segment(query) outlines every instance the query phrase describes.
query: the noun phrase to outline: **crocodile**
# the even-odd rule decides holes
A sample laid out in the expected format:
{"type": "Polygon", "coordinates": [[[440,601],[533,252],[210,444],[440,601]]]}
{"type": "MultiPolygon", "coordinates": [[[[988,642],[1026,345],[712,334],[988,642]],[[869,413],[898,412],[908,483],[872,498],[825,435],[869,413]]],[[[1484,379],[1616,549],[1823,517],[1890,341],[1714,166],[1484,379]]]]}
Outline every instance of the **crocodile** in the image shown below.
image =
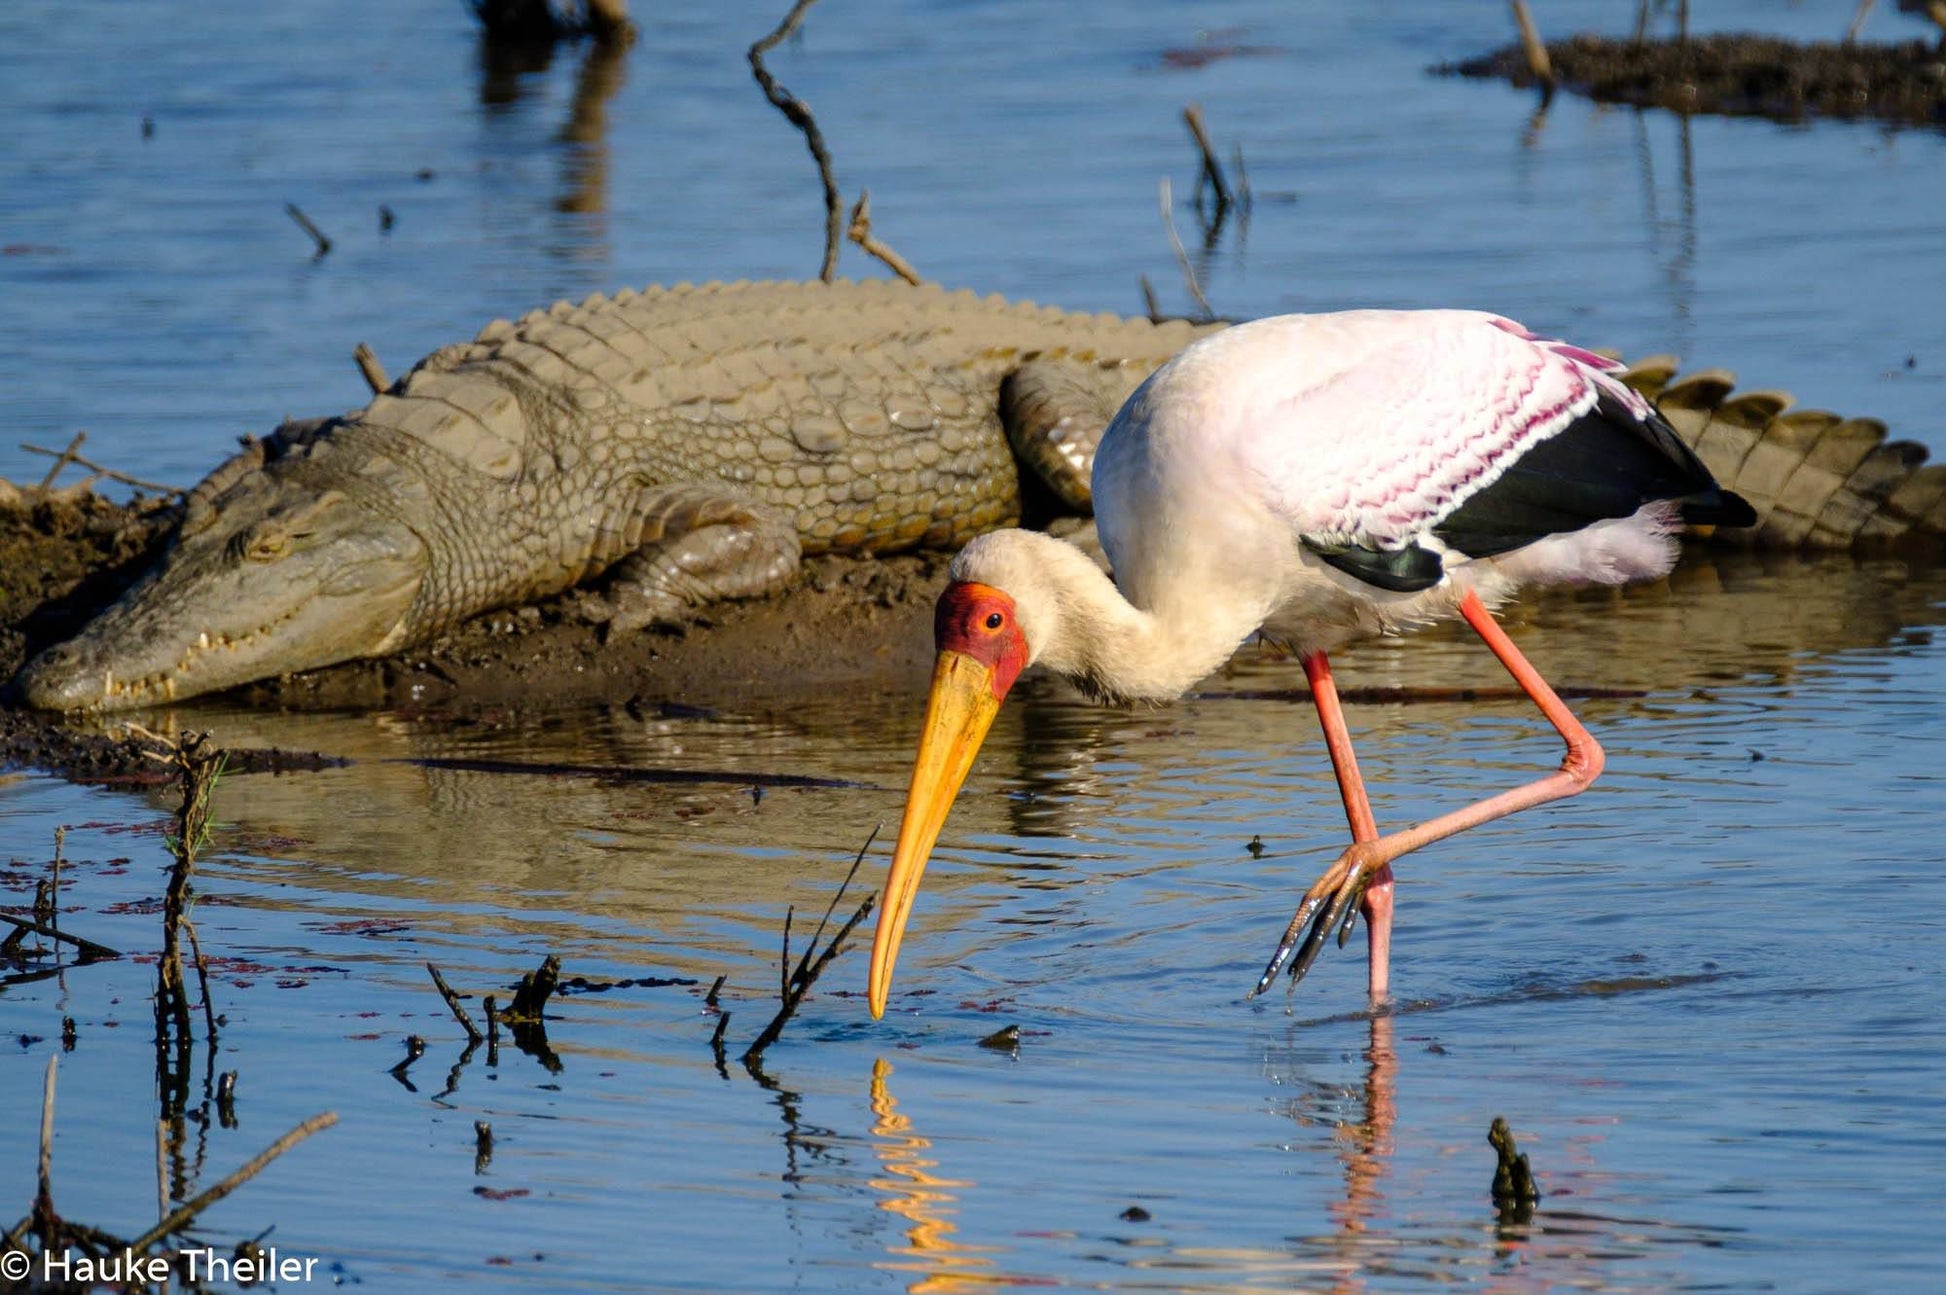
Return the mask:
{"type": "MultiPolygon", "coordinates": [[[[613,635],[676,620],[710,600],[764,596],[787,585],[805,556],[955,548],[978,533],[1019,523],[1024,510],[1087,512],[1093,444],[1139,381],[1193,339],[1222,325],[1083,314],[931,286],[868,282],[681,285],[595,296],[489,324],[471,342],[435,351],[363,408],[338,417],[287,422],[220,465],[186,496],[177,530],[152,569],[74,639],[43,651],[16,676],[16,693],[32,707],[111,711],[149,705],[353,659],[391,655],[491,609],[529,603],[599,580],[591,614],[613,635]]],[[[1946,533],[1946,470],[1874,421],[1792,409],[1781,392],[1738,393],[1719,369],[1679,378],[1674,360],[1655,356],[1626,370],[1717,475],[1759,511],[1752,543],[1829,548],[1911,532],[1946,533]]]]}

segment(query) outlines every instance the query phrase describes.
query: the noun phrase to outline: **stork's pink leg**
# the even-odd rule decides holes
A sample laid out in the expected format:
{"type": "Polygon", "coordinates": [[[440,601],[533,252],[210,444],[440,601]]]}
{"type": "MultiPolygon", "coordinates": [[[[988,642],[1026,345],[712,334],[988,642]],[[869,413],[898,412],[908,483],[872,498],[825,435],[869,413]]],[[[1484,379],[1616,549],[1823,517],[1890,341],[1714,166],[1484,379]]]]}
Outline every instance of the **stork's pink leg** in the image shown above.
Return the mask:
{"type": "Polygon", "coordinates": [[[1413,827],[1369,841],[1355,841],[1307,893],[1253,994],[1266,988],[1295,952],[1291,975],[1301,977],[1322,948],[1326,936],[1341,923],[1349,906],[1383,875],[1389,879],[1389,864],[1404,854],[1467,829],[1537,805],[1576,794],[1592,783],[1602,770],[1606,759],[1600,746],[1494,620],[1475,593],[1467,593],[1459,611],[1561,735],[1567,747],[1561,766],[1554,773],[1413,827]]]}
{"type": "MultiPolygon", "coordinates": [[[[1379,837],[1360,773],[1327,655],[1321,651],[1302,657],[1354,842],[1373,842],[1379,837]]],[[[1359,905],[1366,918],[1368,941],[1368,989],[1373,1001],[1383,1000],[1389,988],[1389,951],[1394,899],[1393,877],[1389,865],[1381,865],[1366,886],[1359,905]]]]}

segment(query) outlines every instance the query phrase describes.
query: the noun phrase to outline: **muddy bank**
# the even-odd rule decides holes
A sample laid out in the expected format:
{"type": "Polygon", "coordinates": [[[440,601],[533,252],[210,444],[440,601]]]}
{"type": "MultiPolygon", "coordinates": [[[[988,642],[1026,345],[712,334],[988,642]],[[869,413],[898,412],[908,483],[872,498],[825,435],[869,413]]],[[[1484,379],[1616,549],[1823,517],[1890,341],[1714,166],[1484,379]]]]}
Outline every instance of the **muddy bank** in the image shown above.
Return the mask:
{"type": "MultiPolygon", "coordinates": [[[[584,595],[574,592],[534,606],[489,613],[428,644],[383,661],[362,661],[248,685],[229,696],[259,709],[385,709],[431,718],[604,701],[710,707],[749,704],[828,687],[922,687],[931,661],[931,607],[946,578],[945,555],[919,554],[882,559],[813,558],[788,592],[770,599],[714,605],[682,627],[611,639],[581,612],[584,595]]],[[[120,506],[87,492],[25,492],[0,481],[0,679],[8,679],[31,654],[70,635],[139,576],[177,519],[174,508],[151,498],[120,506]]],[[[26,710],[6,696],[0,705],[0,766],[34,766],[86,781],[151,781],[162,771],[139,738],[128,738],[111,720],[77,726],[26,710]]],[[[328,758],[301,752],[252,751],[239,768],[269,771],[317,767],[328,758]]],[[[169,712],[134,712],[135,721],[165,731],[175,725],[169,712]]]]}
{"type": "MultiPolygon", "coordinates": [[[[1761,116],[1782,121],[1799,121],[1815,117],[1868,118],[1905,124],[1946,124],[1946,53],[1925,40],[1893,44],[1795,43],[1763,35],[1723,34],[1637,42],[1627,38],[1581,35],[1548,44],[1548,54],[1560,87],[1599,101],[1668,108],[1679,112],[1761,116]]],[[[1520,45],[1514,44],[1480,57],[1434,68],[1440,74],[1507,80],[1524,87],[1537,85],[1520,45]]]]}

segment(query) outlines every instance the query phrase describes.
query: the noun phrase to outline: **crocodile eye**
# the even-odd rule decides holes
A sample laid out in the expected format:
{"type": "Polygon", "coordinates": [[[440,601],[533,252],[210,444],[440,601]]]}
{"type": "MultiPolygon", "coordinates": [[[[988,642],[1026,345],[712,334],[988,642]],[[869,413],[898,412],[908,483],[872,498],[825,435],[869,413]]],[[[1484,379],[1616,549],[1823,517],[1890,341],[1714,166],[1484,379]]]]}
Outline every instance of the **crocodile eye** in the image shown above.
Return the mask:
{"type": "Polygon", "coordinates": [[[985,625],[989,630],[997,630],[1001,628],[1004,623],[1004,618],[1002,614],[998,612],[993,612],[986,618],[985,625]]]}
{"type": "Polygon", "coordinates": [[[281,532],[272,531],[250,537],[244,552],[244,557],[250,561],[264,563],[275,561],[284,555],[288,547],[287,537],[281,532]]]}

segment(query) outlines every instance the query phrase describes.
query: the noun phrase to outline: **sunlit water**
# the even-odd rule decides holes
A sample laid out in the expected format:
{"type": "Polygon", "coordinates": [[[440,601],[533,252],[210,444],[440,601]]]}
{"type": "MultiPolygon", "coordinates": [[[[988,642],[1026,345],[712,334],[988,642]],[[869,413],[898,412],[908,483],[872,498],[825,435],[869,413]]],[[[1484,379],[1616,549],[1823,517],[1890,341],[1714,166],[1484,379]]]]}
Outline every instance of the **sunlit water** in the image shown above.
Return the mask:
{"type": "MultiPolygon", "coordinates": [[[[592,710],[457,730],[390,715],[260,716],[214,706],[154,720],[356,757],[320,775],[225,780],[197,916],[225,1023],[209,1072],[239,1071],[238,1128],[191,1122],[169,1162],[193,1192],[319,1109],[341,1119],[206,1216],[224,1244],[275,1223],[274,1242],[370,1289],[945,1290],[1018,1283],[1122,1289],[1934,1290],[1946,1261],[1937,1221],[1946,1178],[1940,653],[1938,572],[1843,563],[1704,566],[1632,596],[1541,599],[1513,616],[1521,645],[1562,682],[1645,692],[1577,703],[1612,761],[1597,791],[1428,851],[1403,867],[1394,1016],[1365,1017],[1357,949],[1329,953],[1294,999],[1242,1000],[1301,886],[1329,861],[1346,829],[1307,707],[1265,695],[1303,682],[1293,665],[1248,653],[1202,696],[1159,711],[1105,713],[1037,683],[1005,712],[937,853],[884,1024],[864,1011],[862,950],[842,956],[753,1080],[735,1058],[773,1012],[786,909],[798,950],[874,824],[895,822],[918,717],[914,687],[662,718],[592,710]],[[564,997],[548,1025],[559,1073],[508,1047],[471,1056],[422,971],[430,959],[467,993],[498,992],[552,951],[572,976],[693,981],[564,997]],[[448,757],[821,776],[852,786],[776,790],[450,771],[395,761],[448,757]],[[1531,1224],[1498,1222],[1485,1129],[1506,1115],[1548,1193],[1531,1224]],[[719,974],[730,1019],[719,1073],[703,993],[719,974]],[[388,1073],[415,1032],[431,1045],[403,1083],[388,1073]],[[1024,1032],[1017,1058],[977,1044],[1006,1023],[1024,1032]],[[476,1166],[475,1120],[494,1127],[491,1163],[476,1166]]],[[[1220,140],[1242,143],[1257,205],[1202,261],[1216,308],[1235,315],[1358,304],[1483,304],[1632,354],[1671,349],[1939,446],[1946,193],[1937,134],[1674,119],[1561,101],[1536,125],[1526,96],[1421,72],[1505,39],[1502,7],[1423,4],[820,7],[772,65],[818,111],[848,189],[871,186],[879,231],[935,278],[1090,308],[1135,309],[1138,273],[1183,302],[1154,204],[1156,179],[1194,180],[1178,108],[1199,100],[1220,140]],[[1162,56],[1204,42],[1254,49],[1185,73],[1162,56]]],[[[9,392],[0,475],[37,479],[44,462],[15,448],[90,431],[89,450],[124,472],[187,482],[240,433],[360,400],[349,346],[368,340],[394,370],[495,315],[623,283],[811,272],[819,212],[802,143],[750,87],[740,51],[776,14],[650,11],[598,146],[566,140],[578,54],[485,95],[473,35],[458,8],[54,5],[28,1],[0,11],[0,384],[9,392]],[[316,263],[283,202],[298,201],[338,242],[316,263]]],[[[1,987],[0,1228],[30,1204],[42,1069],[72,1015],[79,1042],[62,1060],[53,1181],[64,1213],[132,1234],[156,1215],[149,963],[130,959],[1,987]]],[[[65,926],[137,955],[155,948],[166,800],[23,774],[0,786],[4,902],[24,907],[66,823],[65,926]]],[[[1551,766],[1559,748],[1526,706],[1496,699],[1353,707],[1380,821],[1402,824],[1551,766]]],[[[1499,686],[1491,659],[1455,635],[1348,653],[1345,684],[1499,686]]],[[[1833,35],[1852,7],[1702,5],[1699,21],[1833,35]]],[[[1626,21],[1633,6],[1550,3],[1549,29],[1626,21]]]]}

